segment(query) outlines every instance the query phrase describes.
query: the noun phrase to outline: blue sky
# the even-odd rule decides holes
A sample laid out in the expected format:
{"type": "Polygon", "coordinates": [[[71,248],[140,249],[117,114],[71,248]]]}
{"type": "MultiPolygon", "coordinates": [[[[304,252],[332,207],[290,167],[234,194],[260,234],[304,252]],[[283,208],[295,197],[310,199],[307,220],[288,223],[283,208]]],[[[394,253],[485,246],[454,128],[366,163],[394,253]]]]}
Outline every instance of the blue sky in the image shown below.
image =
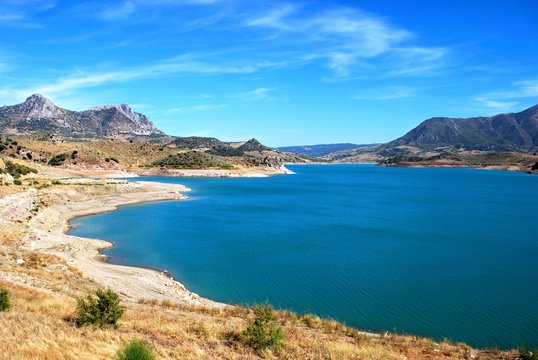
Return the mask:
{"type": "Polygon", "coordinates": [[[136,0],[116,1],[0,0],[0,105],[19,103],[33,93],[41,93],[62,107],[80,110],[103,104],[130,103],[135,110],[146,114],[161,129],[172,135],[214,136],[226,140],[239,140],[254,137],[271,146],[342,142],[366,143],[383,142],[399,137],[425,119],[434,116],[466,117],[518,111],[538,103],[538,1],[470,0],[345,1],[136,0]]]}

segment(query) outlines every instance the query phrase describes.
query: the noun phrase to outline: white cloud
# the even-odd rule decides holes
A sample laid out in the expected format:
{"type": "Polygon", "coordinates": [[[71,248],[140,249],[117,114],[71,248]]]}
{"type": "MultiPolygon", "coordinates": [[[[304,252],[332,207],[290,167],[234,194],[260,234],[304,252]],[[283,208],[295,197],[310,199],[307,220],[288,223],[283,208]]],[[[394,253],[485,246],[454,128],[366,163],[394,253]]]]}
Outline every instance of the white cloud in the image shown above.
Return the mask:
{"type": "Polygon", "coordinates": [[[478,103],[482,107],[494,111],[502,111],[507,112],[516,110],[520,110],[518,107],[526,106],[520,103],[526,101],[528,106],[529,100],[533,99],[533,105],[538,103],[538,80],[522,80],[520,81],[516,81],[511,84],[511,88],[507,90],[485,93],[474,97],[474,101],[478,103]]]}
{"type": "Polygon", "coordinates": [[[190,54],[151,64],[120,70],[88,72],[79,70],[65,77],[62,77],[52,81],[25,88],[15,88],[8,86],[0,88],[0,98],[5,101],[19,101],[34,93],[39,93],[52,98],[70,95],[72,91],[83,88],[89,88],[99,86],[104,84],[130,81],[139,79],[156,78],[171,74],[179,74],[184,73],[210,75],[235,74],[249,74],[254,73],[262,69],[279,65],[269,62],[263,62],[241,65],[237,65],[213,64],[196,60],[190,54]]]}
{"type": "Polygon", "coordinates": [[[423,47],[415,45],[406,45],[416,37],[410,31],[398,27],[383,18],[351,8],[339,8],[310,14],[291,4],[285,4],[261,15],[249,17],[245,22],[246,26],[272,30],[277,33],[276,39],[282,42],[287,41],[304,53],[298,56],[299,61],[310,62],[317,60],[325,60],[325,65],[339,77],[351,77],[353,71],[358,69],[373,68],[383,71],[389,76],[405,76],[425,74],[444,65],[442,61],[449,50],[441,47],[423,47]]]}
{"type": "Polygon", "coordinates": [[[408,87],[402,87],[398,86],[396,87],[389,87],[378,89],[363,93],[355,95],[353,99],[362,100],[379,101],[409,98],[413,97],[417,94],[418,90],[414,88],[408,87]]]}
{"type": "Polygon", "coordinates": [[[103,11],[102,16],[105,20],[115,20],[124,18],[134,13],[136,9],[135,3],[131,1],[126,1],[118,7],[107,8],[103,11]]]}
{"type": "Polygon", "coordinates": [[[265,26],[288,31],[292,31],[295,29],[286,22],[286,18],[290,15],[296,12],[297,8],[290,4],[286,4],[278,8],[274,9],[269,12],[268,13],[256,18],[248,19],[246,23],[249,26],[265,26]]]}
{"type": "Polygon", "coordinates": [[[198,112],[214,110],[215,109],[224,107],[224,105],[220,104],[215,104],[208,103],[204,104],[201,104],[187,105],[171,108],[165,111],[165,114],[183,113],[198,112]]]}
{"type": "Polygon", "coordinates": [[[161,6],[199,5],[208,5],[221,1],[219,0],[130,0],[122,2],[120,5],[105,8],[100,11],[99,15],[103,20],[114,21],[127,18],[141,11],[141,9],[155,8],[161,6]]]}
{"type": "Polygon", "coordinates": [[[274,94],[277,88],[260,87],[253,90],[237,94],[231,97],[237,100],[245,102],[260,101],[271,101],[276,100],[277,97],[274,94]]]}

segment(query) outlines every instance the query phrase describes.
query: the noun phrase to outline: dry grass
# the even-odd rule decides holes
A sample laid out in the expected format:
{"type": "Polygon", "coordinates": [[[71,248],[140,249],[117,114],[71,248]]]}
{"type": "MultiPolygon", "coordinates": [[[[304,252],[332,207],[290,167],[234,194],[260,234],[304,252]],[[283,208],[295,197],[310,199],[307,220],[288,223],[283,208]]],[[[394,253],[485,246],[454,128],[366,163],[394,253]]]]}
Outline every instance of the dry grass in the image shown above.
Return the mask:
{"type": "Polygon", "coordinates": [[[436,344],[426,339],[397,336],[351,336],[358,331],[340,325],[335,327],[331,321],[316,319],[318,326],[311,328],[304,323],[303,317],[287,312],[277,312],[277,317],[283,326],[286,336],[284,349],[277,353],[271,351],[257,352],[243,345],[239,335],[246,326],[250,311],[242,308],[200,311],[203,309],[167,304],[163,305],[155,301],[148,300],[135,304],[127,304],[125,313],[117,329],[98,329],[90,327],[75,327],[73,319],[75,304],[74,298],[56,295],[0,281],[10,292],[13,306],[11,310],[1,314],[0,345],[2,359],[112,359],[120,347],[133,338],[139,338],[149,343],[160,359],[382,359],[512,359],[512,354],[499,352],[487,353],[477,351],[465,346],[446,343],[436,344]]]}
{"type": "MultiPolygon", "coordinates": [[[[421,359],[514,359],[515,352],[479,351],[465,345],[446,342],[437,343],[425,338],[387,334],[367,334],[334,321],[322,319],[313,315],[300,315],[287,311],[279,311],[275,314],[285,332],[285,347],[278,352],[266,351],[258,352],[244,345],[240,335],[253,315],[251,310],[241,307],[229,307],[222,309],[179,305],[169,301],[160,302],[153,299],[141,299],[137,304],[129,303],[117,329],[78,328],[74,325],[75,297],[94,291],[98,286],[59,257],[47,253],[21,250],[19,245],[27,229],[27,220],[50,204],[85,198],[105,193],[115,186],[69,186],[73,193],[56,191],[64,186],[59,185],[39,191],[35,201],[29,200],[10,222],[1,222],[0,235],[0,283],[11,291],[12,310],[0,314],[0,359],[113,359],[118,349],[134,338],[142,339],[150,344],[161,359],[421,359]]],[[[2,186],[0,198],[17,191],[22,191],[24,187],[2,186]]]]}

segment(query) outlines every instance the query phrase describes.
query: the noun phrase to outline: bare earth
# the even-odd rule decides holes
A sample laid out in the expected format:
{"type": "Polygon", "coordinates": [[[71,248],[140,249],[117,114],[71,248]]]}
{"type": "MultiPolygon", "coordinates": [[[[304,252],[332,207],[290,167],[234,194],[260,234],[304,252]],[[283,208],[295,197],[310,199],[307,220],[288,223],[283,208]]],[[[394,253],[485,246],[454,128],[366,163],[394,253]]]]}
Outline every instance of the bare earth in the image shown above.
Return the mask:
{"type": "Polygon", "coordinates": [[[65,186],[44,192],[32,189],[0,199],[0,223],[3,228],[9,228],[12,223],[19,224],[20,219],[27,219],[29,210],[36,204],[44,201],[50,203],[28,221],[21,246],[21,250],[46,252],[65,259],[68,264],[77,268],[87,277],[101,285],[112,288],[123,295],[127,300],[137,301],[144,298],[148,299],[167,300],[186,305],[207,305],[219,307],[224,305],[202,298],[188,290],[181,284],[162,273],[148,269],[108,264],[98,250],[113,246],[108,241],[83,238],[65,235],[69,228],[68,221],[75,217],[115,210],[120,205],[163,200],[179,200],[187,198],[183,193],[189,191],[185,186],[144,182],[118,182],[110,184],[103,181],[94,181],[90,182],[81,180],[87,186],[65,186]]]}

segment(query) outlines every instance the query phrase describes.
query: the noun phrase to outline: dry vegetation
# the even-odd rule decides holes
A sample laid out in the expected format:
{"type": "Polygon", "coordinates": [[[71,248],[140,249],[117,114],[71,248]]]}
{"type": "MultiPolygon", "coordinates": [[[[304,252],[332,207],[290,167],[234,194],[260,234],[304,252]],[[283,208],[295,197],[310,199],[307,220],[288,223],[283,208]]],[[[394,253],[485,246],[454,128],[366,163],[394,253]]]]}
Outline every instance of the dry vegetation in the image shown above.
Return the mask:
{"type": "MultiPolygon", "coordinates": [[[[95,183],[91,186],[82,184],[59,185],[52,179],[43,178],[38,181],[49,185],[19,199],[11,209],[0,208],[0,285],[8,289],[12,306],[10,310],[0,313],[0,359],[113,359],[120,348],[133,339],[140,339],[148,343],[160,359],[515,359],[516,352],[484,351],[473,349],[466,345],[447,342],[439,343],[423,338],[390,334],[367,334],[334,321],[324,320],[312,315],[299,315],[286,311],[278,311],[275,315],[284,332],[284,345],[281,349],[255,350],[244,341],[242,334],[254,316],[252,310],[241,307],[214,308],[185,306],[168,301],[158,301],[154,299],[141,299],[137,302],[125,302],[125,312],[117,328],[102,329],[91,327],[77,327],[75,320],[76,298],[93,292],[101,286],[85,276],[75,267],[70,265],[62,258],[49,253],[26,250],[23,246],[30,220],[41,214],[52,204],[78,201],[118,190],[113,182],[107,185],[95,183]]],[[[17,186],[0,186],[0,200],[15,193],[27,190],[29,185],[17,186]]],[[[82,147],[77,147],[82,157],[85,151],[82,147]]],[[[27,185],[28,179],[23,177],[23,182],[27,185]]],[[[132,146],[124,142],[121,146],[132,146]]]]}
{"type": "MultiPolygon", "coordinates": [[[[159,144],[144,142],[130,142],[107,140],[85,141],[70,141],[66,140],[48,141],[24,139],[19,139],[19,142],[24,148],[40,154],[44,154],[47,158],[57,154],[72,154],[73,151],[77,151],[77,164],[83,163],[92,164],[101,164],[106,163],[106,159],[115,158],[118,160],[120,165],[132,167],[143,166],[149,164],[155,160],[170,155],[178,153],[179,151],[159,144]]],[[[67,164],[74,163],[68,159],[67,164]]]]}
{"type": "Polygon", "coordinates": [[[515,354],[494,351],[480,352],[463,345],[440,343],[409,336],[383,335],[375,336],[364,334],[338,323],[311,316],[299,316],[289,312],[277,312],[276,317],[284,327],[285,345],[283,349],[275,352],[269,350],[257,351],[247,346],[241,341],[240,334],[247,325],[247,319],[252,316],[251,311],[243,308],[229,308],[221,310],[201,308],[192,308],[148,300],[135,304],[126,304],[126,310],[117,328],[102,329],[91,327],[76,327],[74,320],[75,302],[73,298],[49,293],[2,281],[0,284],[7,288],[11,295],[12,309],[0,315],[2,322],[0,329],[0,347],[4,359],[112,359],[120,347],[134,338],[143,339],[153,348],[159,358],[168,359],[395,359],[513,359],[515,354]]]}

